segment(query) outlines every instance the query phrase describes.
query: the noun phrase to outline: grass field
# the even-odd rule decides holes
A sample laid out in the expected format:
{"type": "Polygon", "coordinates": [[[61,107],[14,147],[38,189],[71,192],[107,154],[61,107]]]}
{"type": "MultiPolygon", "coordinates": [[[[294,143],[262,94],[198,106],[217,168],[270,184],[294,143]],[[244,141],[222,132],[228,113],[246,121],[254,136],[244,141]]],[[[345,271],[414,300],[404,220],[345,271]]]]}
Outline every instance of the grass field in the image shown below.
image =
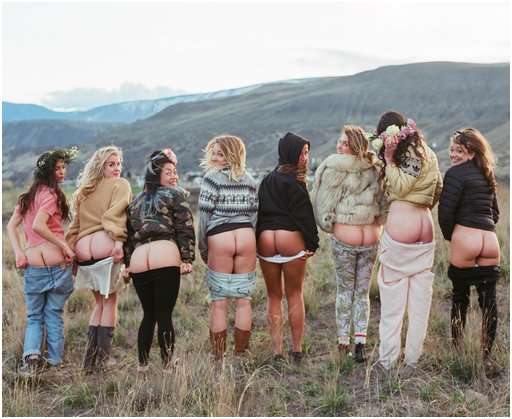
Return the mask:
{"type": "MultiPolygon", "coordinates": [[[[306,356],[300,368],[288,362],[281,366],[273,364],[265,317],[266,295],[261,273],[258,268],[257,288],[253,297],[254,323],[249,356],[237,359],[231,353],[233,315],[228,330],[228,354],[220,365],[210,360],[209,353],[207,289],[204,280],[205,268],[201,261],[194,262],[194,273],[184,278],[174,314],[177,343],[174,370],[162,372],[155,338],[150,373],[146,380],[137,376],[137,329],[143,313],[132,285],[120,293],[119,320],[114,339],[115,367],[105,374],[83,375],[79,368],[85,345],[88,320],[93,304],[92,294],[83,290],[75,291],[69,299],[65,313],[65,367],[59,373],[44,373],[35,378],[25,378],[18,373],[26,316],[22,271],[14,269],[14,256],[4,230],[3,241],[3,285],[2,352],[3,356],[2,413],[6,416],[479,416],[510,416],[509,362],[510,358],[509,217],[509,189],[500,192],[501,217],[498,227],[502,256],[502,276],[498,284],[499,328],[492,362],[484,365],[480,356],[480,313],[475,293],[468,314],[464,351],[458,355],[451,349],[450,332],[451,284],[446,275],[449,259],[449,248],[437,228],[434,294],[424,351],[417,373],[407,379],[400,373],[385,378],[377,373],[379,304],[377,283],[372,280],[368,351],[369,359],[366,365],[357,364],[350,358],[341,359],[337,353],[334,310],[336,289],[327,234],[321,234],[321,249],[309,260],[304,292],[306,311],[306,323],[303,347],[306,356]]],[[[17,192],[3,194],[4,212],[11,212],[17,192]]],[[[291,347],[289,332],[285,326],[285,350],[291,347]]]]}

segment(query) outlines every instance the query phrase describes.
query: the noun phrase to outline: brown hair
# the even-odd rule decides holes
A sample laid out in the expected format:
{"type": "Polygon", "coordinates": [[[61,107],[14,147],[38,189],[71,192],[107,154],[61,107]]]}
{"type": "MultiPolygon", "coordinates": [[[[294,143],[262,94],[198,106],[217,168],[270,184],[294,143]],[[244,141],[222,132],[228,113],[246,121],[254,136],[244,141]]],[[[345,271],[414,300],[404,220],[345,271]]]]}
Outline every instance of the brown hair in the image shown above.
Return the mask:
{"type": "Polygon", "coordinates": [[[342,130],[342,136],[344,133],[347,137],[349,146],[351,153],[360,159],[366,159],[372,164],[376,158],[376,154],[369,150],[369,141],[365,138],[366,133],[361,127],[354,125],[345,125],[342,130]]]}
{"type": "MultiPolygon", "coordinates": [[[[425,141],[422,133],[416,129],[416,131],[403,140],[399,142],[393,156],[393,162],[400,167],[408,156],[407,152],[410,146],[423,163],[425,158],[424,153],[425,141]]],[[[381,116],[377,126],[377,135],[379,135],[392,125],[396,125],[399,129],[407,124],[406,118],[400,113],[396,111],[387,111],[381,116]]],[[[385,172],[386,162],[384,157],[385,149],[385,145],[383,144],[378,153],[378,157],[383,163],[380,174],[379,179],[383,179],[385,176],[385,172]]]]}
{"type": "Polygon", "coordinates": [[[485,175],[490,185],[492,192],[496,194],[497,184],[493,170],[496,164],[496,159],[492,151],[488,142],[479,130],[472,128],[465,128],[461,130],[454,131],[451,141],[456,144],[459,144],[465,147],[470,153],[474,153],[474,158],[472,159],[481,172],[485,175]]]}

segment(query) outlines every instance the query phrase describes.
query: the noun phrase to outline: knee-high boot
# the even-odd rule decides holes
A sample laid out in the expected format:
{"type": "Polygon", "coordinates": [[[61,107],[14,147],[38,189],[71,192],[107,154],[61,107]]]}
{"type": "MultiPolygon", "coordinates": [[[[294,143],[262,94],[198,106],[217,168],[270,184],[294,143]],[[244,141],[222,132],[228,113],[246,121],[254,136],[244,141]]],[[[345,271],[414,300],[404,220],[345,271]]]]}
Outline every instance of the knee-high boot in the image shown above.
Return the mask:
{"type": "Polygon", "coordinates": [[[474,281],[476,278],[473,268],[459,268],[451,264],[448,270],[448,276],[452,282],[453,286],[453,290],[451,314],[451,328],[452,342],[456,348],[459,348],[463,339],[467,311],[470,300],[470,283],[474,281]]]}
{"type": "Polygon", "coordinates": [[[496,300],[496,285],[499,275],[499,266],[494,265],[492,266],[483,266],[479,267],[481,279],[485,279],[485,283],[477,284],[477,290],[479,295],[478,299],[480,307],[482,311],[482,353],[484,358],[488,358],[490,356],[493,344],[495,340],[497,327],[498,312],[496,300]]]}
{"type": "Polygon", "coordinates": [[[108,361],[110,357],[112,349],[112,342],[114,334],[115,327],[98,326],[98,333],[97,346],[98,346],[96,362],[98,370],[103,371],[106,369],[108,361]]]}
{"type": "Polygon", "coordinates": [[[96,362],[97,348],[98,326],[93,326],[89,325],[88,334],[87,333],[88,339],[88,343],[87,341],[85,356],[84,356],[82,368],[84,369],[86,373],[90,373],[94,370],[96,362]]]}
{"type": "Polygon", "coordinates": [[[215,360],[220,360],[223,356],[226,350],[226,343],[227,331],[225,330],[218,332],[212,332],[210,329],[210,338],[211,344],[212,354],[215,360]]]}
{"type": "Polygon", "coordinates": [[[234,332],[234,338],[235,346],[234,355],[244,355],[248,348],[251,334],[251,330],[242,330],[235,327],[234,332]]]}

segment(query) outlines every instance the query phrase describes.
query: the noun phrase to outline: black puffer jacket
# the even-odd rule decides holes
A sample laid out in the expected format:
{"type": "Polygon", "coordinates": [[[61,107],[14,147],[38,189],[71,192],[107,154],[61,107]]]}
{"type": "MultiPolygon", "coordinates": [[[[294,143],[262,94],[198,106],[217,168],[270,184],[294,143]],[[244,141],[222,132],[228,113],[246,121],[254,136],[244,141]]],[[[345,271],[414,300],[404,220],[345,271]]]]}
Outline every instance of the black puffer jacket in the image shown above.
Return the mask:
{"type": "Polygon", "coordinates": [[[443,183],[443,188],[439,202],[438,219],[444,238],[450,241],[455,224],[490,231],[495,231],[495,226],[499,218],[499,211],[496,196],[491,190],[489,182],[473,161],[469,160],[462,164],[453,166],[446,172],[443,183]]]}
{"type": "MultiPolygon", "coordinates": [[[[301,231],[304,237],[307,250],[315,252],[318,247],[319,239],[312,206],[306,185],[296,179],[297,174],[293,172],[284,173],[279,171],[279,166],[278,166],[261,181],[258,193],[259,201],[257,232],[257,238],[262,230],[276,230],[301,231]]],[[[305,139],[292,133],[287,133],[279,142],[279,165],[292,164],[298,163],[304,145],[310,143],[305,139]]]]}

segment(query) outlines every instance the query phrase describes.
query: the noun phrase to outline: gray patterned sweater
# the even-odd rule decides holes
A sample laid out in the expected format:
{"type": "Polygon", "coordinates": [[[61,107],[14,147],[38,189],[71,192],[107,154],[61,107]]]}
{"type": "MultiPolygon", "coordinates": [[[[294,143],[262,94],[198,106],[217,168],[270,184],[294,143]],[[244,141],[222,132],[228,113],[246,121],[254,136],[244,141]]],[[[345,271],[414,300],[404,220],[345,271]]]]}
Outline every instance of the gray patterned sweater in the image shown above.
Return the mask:
{"type": "Polygon", "coordinates": [[[258,209],[258,203],[257,186],[255,181],[249,173],[245,172],[243,176],[238,182],[229,180],[230,168],[225,168],[221,170],[207,174],[204,178],[202,184],[198,203],[199,211],[198,244],[202,260],[206,260],[208,255],[207,232],[220,225],[227,223],[245,223],[250,222],[255,229],[256,225],[258,209]]]}

